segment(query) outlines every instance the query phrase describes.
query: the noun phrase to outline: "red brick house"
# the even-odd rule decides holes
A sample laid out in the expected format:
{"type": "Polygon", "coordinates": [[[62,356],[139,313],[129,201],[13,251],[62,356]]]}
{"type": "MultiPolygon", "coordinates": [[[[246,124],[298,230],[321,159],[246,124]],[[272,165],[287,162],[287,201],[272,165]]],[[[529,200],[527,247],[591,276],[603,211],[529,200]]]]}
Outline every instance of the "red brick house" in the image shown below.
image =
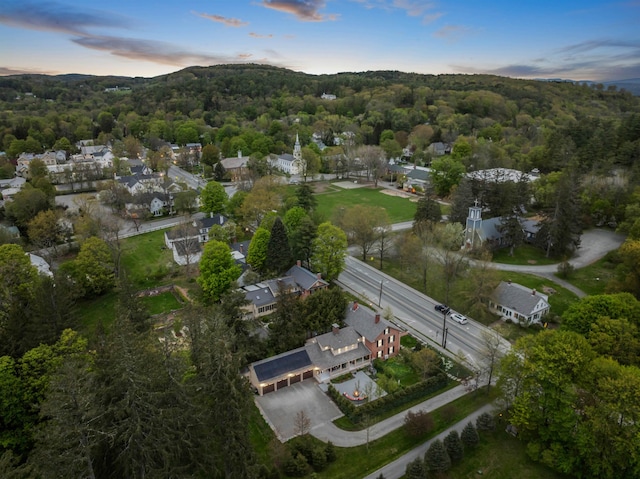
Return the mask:
{"type": "Polygon", "coordinates": [[[349,306],[345,320],[346,325],[353,327],[360,334],[365,338],[365,345],[371,352],[371,358],[387,359],[398,354],[400,349],[400,336],[407,333],[391,323],[382,318],[381,315],[361,306],[356,301],[349,306]]]}

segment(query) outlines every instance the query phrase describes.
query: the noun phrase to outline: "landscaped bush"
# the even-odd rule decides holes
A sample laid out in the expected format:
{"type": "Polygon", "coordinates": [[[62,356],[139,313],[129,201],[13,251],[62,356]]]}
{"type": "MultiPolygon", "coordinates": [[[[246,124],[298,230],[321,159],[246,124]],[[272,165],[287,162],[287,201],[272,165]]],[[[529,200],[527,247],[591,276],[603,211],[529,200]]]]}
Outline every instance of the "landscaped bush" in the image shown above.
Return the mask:
{"type": "Polygon", "coordinates": [[[474,447],[479,443],[479,438],[478,433],[472,422],[468,422],[464,428],[461,435],[461,439],[465,447],[470,448],[474,447]]]}
{"type": "Polygon", "coordinates": [[[454,429],[445,437],[443,443],[453,463],[463,458],[464,453],[464,449],[463,444],[457,431],[454,429]]]}
{"type": "Polygon", "coordinates": [[[360,423],[365,416],[372,417],[384,414],[396,408],[413,401],[419,398],[424,397],[441,389],[447,385],[449,379],[443,374],[439,374],[435,376],[380,398],[357,407],[349,400],[343,396],[330,384],[328,391],[330,396],[345,416],[355,424],[360,423]]]}
{"type": "Polygon", "coordinates": [[[409,436],[416,438],[431,431],[434,427],[435,423],[431,414],[421,409],[420,411],[416,412],[409,411],[406,415],[404,421],[404,426],[409,436]]]}

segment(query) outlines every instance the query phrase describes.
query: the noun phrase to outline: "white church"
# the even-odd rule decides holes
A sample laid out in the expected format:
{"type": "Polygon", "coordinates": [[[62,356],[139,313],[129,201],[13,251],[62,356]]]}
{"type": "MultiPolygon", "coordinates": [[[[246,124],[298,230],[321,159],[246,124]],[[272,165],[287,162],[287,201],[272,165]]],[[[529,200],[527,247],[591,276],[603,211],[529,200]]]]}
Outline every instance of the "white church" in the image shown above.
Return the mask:
{"type": "Polygon", "coordinates": [[[277,159],[271,165],[285,173],[292,175],[297,175],[301,173],[302,165],[302,158],[301,147],[298,134],[296,134],[296,140],[293,151],[293,154],[286,154],[278,155],[277,159]]]}

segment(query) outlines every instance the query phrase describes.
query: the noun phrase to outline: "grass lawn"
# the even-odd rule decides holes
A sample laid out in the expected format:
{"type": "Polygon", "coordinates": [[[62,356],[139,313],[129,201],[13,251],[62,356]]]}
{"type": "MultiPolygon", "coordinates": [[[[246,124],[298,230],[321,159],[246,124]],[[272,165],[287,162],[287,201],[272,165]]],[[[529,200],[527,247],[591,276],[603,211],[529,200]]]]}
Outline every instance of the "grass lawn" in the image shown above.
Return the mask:
{"type": "Polygon", "coordinates": [[[153,315],[170,312],[170,311],[182,308],[184,306],[178,300],[172,292],[165,292],[155,296],[141,298],[150,314],[153,315]]]}
{"type": "Polygon", "coordinates": [[[382,189],[376,189],[368,187],[364,187],[350,190],[333,187],[325,192],[314,195],[318,202],[317,212],[325,219],[330,220],[334,212],[340,208],[346,208],[358,204],[377,206],[383,207],[387,212],[391,223],[395,223],[413,220],[417,206],[415,202],[411,202],[409,198],[402,198],[388,195],[381,193],[382,189]]]}
{"type": "Polygon", "coordinates": [[[468,415],[491,400],[493,397],[485,394],[471,393],[439,409],[430,412],[434,420],[434,429],[417,438],[410,437],[402,427],[377,440],[364,445],[351,448],[336,448],[337,460],[313,477],[331,479],[351,479],[363,477],[398,458],[450,426],[461,420],[468,415]]]}
{"type": "Polygon", "coordinates": [[[173,261],[172,252],[164,246],[164,230],[157,231],[131,237],[123,241],[121,265],[126,269],[130,281],[139,289],[144,289],[168,283],[165,279],[171,271],[177,267],[173,261]]]}
{"type": "Polygon", "coordinates": [[[88,337],[94,337],[95,330],[98,324],[102,323],[107,330],[114,320],[117,298],[117,292],[113,291],[97,298],[79,301],[77,304],[78,314],[82,332],[88,337]]]}
{"type": "Polygon", "coordinates": [[[514,255],[509,257],[509,248],[500,248],[493,253],[493,261],[499,263],[521,265],[546,265],[559,263],[558,259],[546,258],[545,256],[545,252],[541,249],[528,244],[524,244],[514,250],[514,255]]]}
{"type": "Polygon", "coordinates": [[[269,444],[275,437],[274,432],[266,422],[258,409],[254,403],[251,409],[249,424],[249,437],[257,456],[258,461],[266,465],[270,468],[272,467],[270,454],[269,444]]]}
{"type": "Polygon", "coordinates": [[[617,265],[611,261],[612,254],[610,253],[596,262],[586,267],[575,270],[573,274],[565,280],[577,287],[589,295],[604,294],[606,287],[610,280],[615,279],[615,269],[617,265]]]}
{"type": "Polygon", "coordinates": [[[480,444],[472,450],[467,450],[461,462],[450,469],[442,478],[459,479],[475,479],[482,476],[494,479],[566,479],[570,477],[556,473],[545,466],[534,462],[527,456],[524,443],[505,432],[503,427],[499,427],[493,432],[480,432],[480,444]]]}

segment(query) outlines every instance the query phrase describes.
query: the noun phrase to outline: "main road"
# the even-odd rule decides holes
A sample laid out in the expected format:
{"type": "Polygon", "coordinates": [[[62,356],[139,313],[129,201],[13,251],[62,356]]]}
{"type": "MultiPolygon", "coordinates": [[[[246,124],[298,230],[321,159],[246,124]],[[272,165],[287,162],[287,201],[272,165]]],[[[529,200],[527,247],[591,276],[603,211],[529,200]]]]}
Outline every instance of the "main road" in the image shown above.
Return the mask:
{"type": "MultiPolygon", "coordinates": [[[[355,258],[347,255],[345,269],[337,280],[342,287],[367,300],[370,306],[382,308],[390,307],[397,322],[402,327],[424,342],[441,349],[444,331],[446,342],[445,348],[448,353],[463,360],[475,370],[482,370],[483,352],[486,348],[482,332],[491,332],[490,329],[470,318],[467,324],[460,324],[433,309],[438,302],[403,283],[355,258]]],[[[511,347],[506,340],[502,340],[502,349],[505,353],[511,347]]]]}

